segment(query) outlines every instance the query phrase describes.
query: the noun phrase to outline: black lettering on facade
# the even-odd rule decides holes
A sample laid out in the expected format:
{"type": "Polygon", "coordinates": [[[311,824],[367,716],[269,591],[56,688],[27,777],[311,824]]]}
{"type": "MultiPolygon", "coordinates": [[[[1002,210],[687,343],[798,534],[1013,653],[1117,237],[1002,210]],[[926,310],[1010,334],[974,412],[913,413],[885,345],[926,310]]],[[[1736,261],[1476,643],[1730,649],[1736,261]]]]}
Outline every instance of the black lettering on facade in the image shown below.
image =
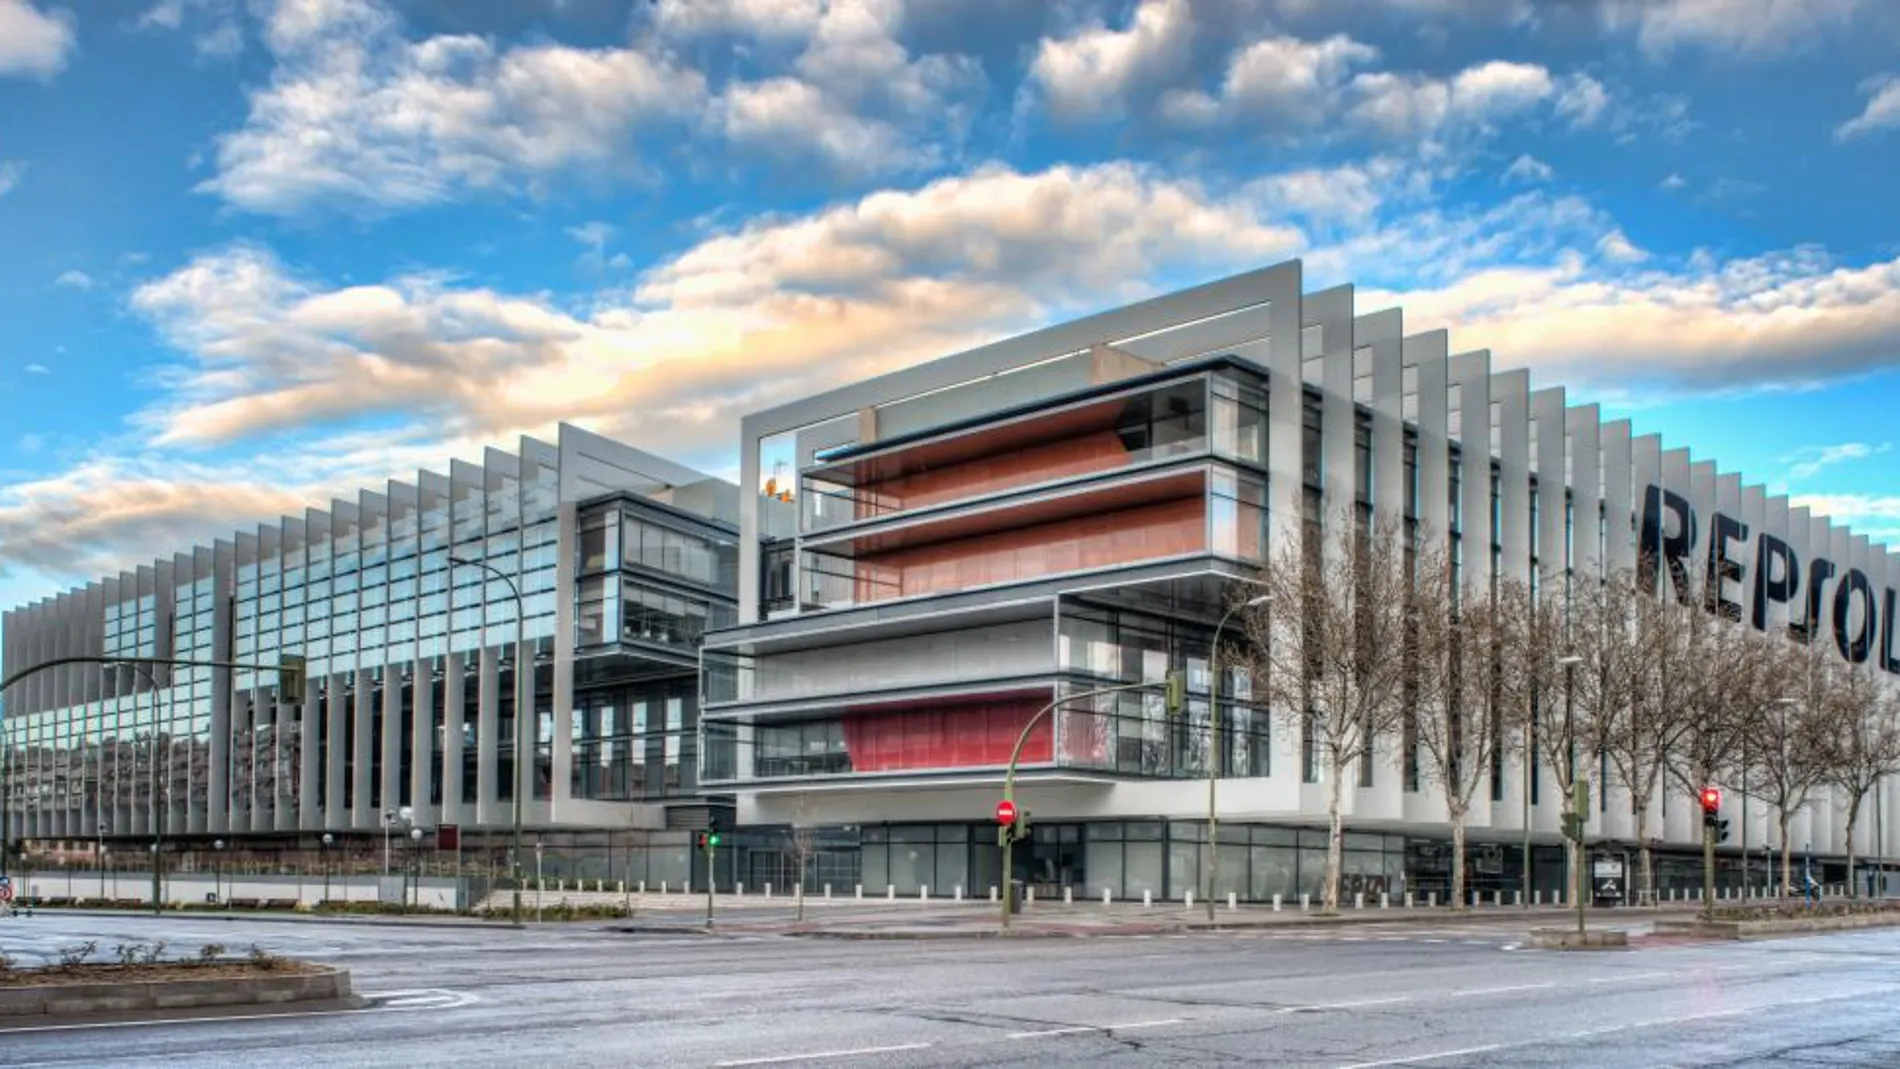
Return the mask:
{"type": "Polygon", "coordinates": [[[1887,673],[1900,674],[1900,657],[1896,656],[1894,645],[1895,635],[1896,601],[1900,596],[1893,587],[1889,587],[1884,589],[1884,600],[1882,620],[1882,649],[1879,664],[1887,673]]]}
{"type": "Polygon", "coordinates": [[[1853,663],[1864,663],[1871,653],[1877,632],[1878,614],[1873,587],[1867,575],[1858,568],[1850,568],[1837,588],[1834,599],[1834,630],[1837,647],[1843,658],[1853,663]],[[1864,607],[1858,628],[1851,634],[1853,600],[1857,594],[1861,597],[1864,607]]]}
{"type": "Polygon", "coordinates": [[[1820,628],[1821,601],[1825,582],[1838,570],[1832,561],[1818,557],[1809,563],[1807,609],[1805,617],[1798,629],[1791,624],[1791,631],[1799,641],[1807,642],[1818,636],[1820,628]]]}
{"type": "Polygon", "coordinates": [[[1696,536],[1696,520],[1691,505],[1682,495],[1651,485],[1646,492],[1639,555],[1639,578],[1649,592],[1655,590],[1657,561],[1666,562],[1678,602],[1685,605],[1691,604],[1690,578],[1687,564],[1696,536]],[[1665,532],[1665,509],[1676,517],[1675,534],[1665,532]]]}
{"type": "MultiPolygon", "coordinates": [[[[1797,554],[1783,539],[1764,531],[1759,537],[1754,582],[1755,594],[1752,618],[1755,630],[1766,632],[1769,601],[1790,605],[1799,592],[1801,571],[1797,554]]],[[[1796,625],[1790,613],[1789,629],[1794,634],[1796,625]]]]}
{"type": "Polygon", "coordinates": [[[1746,541],[1749,527],[1739,519],[1717,512],[1713,518],[1711,527],[1705,591],[1706,609],[1734,622],[1742,619],[1742,605],[1727,595],[1727,584],[1732,581],[1738,585],[1743,581],[1744,572],[1742,564],[1730,556],[1730,543],[1746,541]]]}

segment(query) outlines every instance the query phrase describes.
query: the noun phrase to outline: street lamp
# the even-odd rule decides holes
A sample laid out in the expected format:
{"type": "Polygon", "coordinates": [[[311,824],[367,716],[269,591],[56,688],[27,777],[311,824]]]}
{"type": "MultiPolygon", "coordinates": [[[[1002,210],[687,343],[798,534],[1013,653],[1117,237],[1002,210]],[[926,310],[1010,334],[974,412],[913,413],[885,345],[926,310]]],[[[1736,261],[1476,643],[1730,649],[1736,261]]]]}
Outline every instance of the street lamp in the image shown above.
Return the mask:
{"type": "Polygon", "coordinates": [[[214,895],[220,904],[224,903],[222,880],[222,859],[225,842],[221,838],[214,840],[214,895]]]}
{"type": "Polygon", "coordinates": [[[1208,740],[1208,801],[1206,859],[1204,865],[1206,873],[1206,907],[1208,922],[1214,922],[1216,884],[1218,873],[1217,811],[1216,802],[1222,752],[1219,742],[1221,676],[1219,659],[1222,633],[1234,615],[1242,609],[1264,605],[1272,601],[1272,594],[1263,594],[1236,603],[1221,617],[1214,632],[1210,653],[1210,702],[1208,740]]]}
{"type": "MultiPolygon", "coordinates": [[[[1523,842],[1521,907],[1528,910],[1532,903],[1532,852],[1531,785],[1535,774],[1533,763],[1536,754],[1526,738],[1525,779],[1522,790],[1522,832],[1523,842]]],[[[1574,691],[1572,674],[1576,666],[1584,662],[1583,656],[1571,654],[1558,657],[1554,664],[1564,669],[1566,678],[1566,701],[1565,720],[1567,737],[1571,726],[1571,702],[1574,691]]]]}
{"type": "Polygon", "coordinates": [[[331,891],[331,871],[329,859],[329,851],[334,841],[332,834],[327,832],[321,835],[320,846],[320,860],[324,878],[324,891],[322,904],[327,905],[330,899],[331,891]]]}
{"type": "Polygon", "coordinates": [[[512,833],[511,862],[513,890],[512,921],[517,928],[522,925],[522,844],[524,770],[531,757],[523,741],[525,723],[532,714],[532,689],[528,686],[533,668],[526,636],[524,603],[517,585],[506,573],[488,563],[451,555],[448,559],[452,564],[478,568],[500,579],[506,584],[515,603],[517,631],[515,667],[514,780],[512,791],[512,833]]]}
{"type": "MultiPolygon", "coordinates": [[[[409,831],[409,836],[411,844],[409,864],[405,867],[410,876],[409,884],[415,896],[419,901],[419,878],[418,865],[420,854],[420,848],[423,832],[421,828],[412,826],[409,831]]],[[[410,899],[406,894],[404,902],[406,907],[410,899]]]]}

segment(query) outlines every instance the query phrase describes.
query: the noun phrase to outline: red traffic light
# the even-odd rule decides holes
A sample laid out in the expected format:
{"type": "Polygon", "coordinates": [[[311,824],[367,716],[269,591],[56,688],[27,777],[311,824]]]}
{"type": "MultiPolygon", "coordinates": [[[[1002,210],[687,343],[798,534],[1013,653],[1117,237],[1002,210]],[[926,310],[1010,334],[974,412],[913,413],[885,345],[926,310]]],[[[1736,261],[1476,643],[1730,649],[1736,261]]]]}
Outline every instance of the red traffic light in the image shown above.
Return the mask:
{"type": "Polygon", "coordinates": [[[996,818],[999,824],[1006,825],[1014,824],[1017,817],[1017,810],[1013,802],[1007,798],[998,802],[996,809],[996,818]]]}
{"type": "Polygon", "coordinates": [[[1719,789],[1712,787],[1705,787],[1701,793],[1701,805],[1705,812],[1711,814],[1715,813],[1719,810],[1721,802],[1721,793],[1719,789]]]}

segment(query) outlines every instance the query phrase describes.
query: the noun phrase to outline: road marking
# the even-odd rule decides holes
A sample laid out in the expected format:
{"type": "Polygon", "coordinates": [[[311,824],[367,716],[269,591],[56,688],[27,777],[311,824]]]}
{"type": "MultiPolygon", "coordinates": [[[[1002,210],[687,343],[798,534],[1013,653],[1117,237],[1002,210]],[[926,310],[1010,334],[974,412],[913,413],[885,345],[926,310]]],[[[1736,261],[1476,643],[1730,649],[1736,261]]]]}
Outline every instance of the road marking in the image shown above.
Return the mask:
{"type": "Polygon", "coordinates": [[[1341,1068],[1344,1069],[1375,1069],[1375,1067],[1415,1064],[1465,1055],[1489,1052],[1500,1048],[1500,1044],[1487,1045],[1398,1058],[1356,1063],[1341,1068]]]}
{"type": "Polygon", "coordinates": [[[1328,1011],[1400,1003],[1410,1001],[1410,996],[1394,996],[1384,998],[1325,1004],[1296,1005],[1282,1008],[1276,1011],[1283,1014],[1292,1013],[1328,1011]]]}
{"type": "Polygon", "coordinates": [[[1643,973],[1623,974],[1614,976],[1591,978],[1588,982],[1594,984],[1620,982],[1630,980],[1650,979],[1665,977],[1671,974],[1665,972],[1647,972],[1643,973]]]}
{"type": "Polygon", "coordinates": [[[1124,1031],[1143,1028],[1158,1027],[1184,1023],[1183,1019],[1164,1019],[1152,1021],[1128,1023],[1104,1026],[1102,1031],[1124,1031]]]}
{"type": "Polygon", "coordinates": [[[1036,1031],[1021,1032],[1008,1034],[1006,1038],[1013,1040],[1020,1040],[1083,1033],[1097,1032],[1103,1030],[1097,1026],[1075,1026],[1036,1031]]]}
{"type": "Polygon", "coordinates": [[[929,1042],[908,1044],[789,1055],[750,1059],[732,1060],[715,1063],[715,1069],[735,1069],[739,1067],[788,1063],[793,1062],[836,1058],[924,1049],[930,1047],[929,1042]]]}
{"type": "Polygon", "coordinates": [[[1451,997],[1471,997],[1494,994],[1552,988],[1557,985],[1553,982],[1537,983],[1451,992],[1451,997]]]}
{"type": "Polygon", "coordinates": [[[379,1012],[374,1008],[355,1008],[349,1009],[225,1015],[133,1021],[123,1021],[24,1026],[20,1027],[0,1026],[0,1036],[22,1033],[116,1029],[184,1024],[346,1015],[379,1012]]]}

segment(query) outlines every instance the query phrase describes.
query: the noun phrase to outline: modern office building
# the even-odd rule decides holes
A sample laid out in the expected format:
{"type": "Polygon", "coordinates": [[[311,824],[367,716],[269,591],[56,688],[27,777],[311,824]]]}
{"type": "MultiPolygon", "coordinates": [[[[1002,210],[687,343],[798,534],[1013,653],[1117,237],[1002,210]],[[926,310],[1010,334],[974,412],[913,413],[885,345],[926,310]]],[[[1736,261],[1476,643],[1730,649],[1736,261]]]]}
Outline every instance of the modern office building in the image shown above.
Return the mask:
{"type": "MultiPolygon", "coordinates": [[[[1223,603],[1285,538],[1344,539],[1344,517],[1401,518],[1449,536],[1468,575],[1579,583],[1634,567],[1646,535],[1676,574],[1713,575],[1745,626],[1768,629],[1814,619],[1854,655],[1900,672],[1892,634],[1900,566],[1886,549],[1629,425],[1474,352],[1454,352],[1445,331],[1408,334],[1401,309],[1359,310],[1350,286],[1305,295],[1295,261],[1027,334],[754,414],[743,421],[738,626],[706,636],[703,783],[736,794],[741,824],[829,827],[869,888],[982,890],[1002,882],[992,817],[1009,752],[1031,715],[1061,693],[1187,674],[1187,715],[1168,718],[1158,695],[1137,693],[1067,705],[1028,736],[1015,797],[1035,821],[1014,877],[1090,895],[1203,895],[1208,750],[1222,777],[1217,895],[1257,900],[1318,890],[1325,856],[1326,787],[1310,740],[1256,701],[1238,670],[1209,678],[1210,635],[1223,603]],[[1208,699],[1221,694],[1223,737],[1207,746],[1208,699]]],[[[1444,802],[1409,769],[1398,738],[1382,738],[1346,790],[1348,890],[1444,890],[1451,865],[1444,802]]],[[[1478,887],[1518,887],[1528,789],[1535,883],[1548,893],[1561,885],[1560,798],[1514,762],[1494,776],[1470,821],[1478,887]]],[[[1655,800],[1662,886],[1699,885],[1700,809],[1675,794],[1655,800]]],[[[1759,863],[1774,834],[1766,807],[1731,790],[1725,808],[1743,833],[1724,852],[1724,883],[1734,883],[1743,841],[1759,863]]],[[[1843,808],[1825,799],[1797,816],[1791,841],[1837,859],[1845,848],[1843,808]]],[[[1900,791],[1885,791],[1859,830],[1861,856],[1900,853],[1900,791]]],[[[1628,797],[1611,782],[1589,827],[1592,839],[1632,847],[1628,797]]]]}
{"type": "Polygon", "coordinates": [[[532,659],[531,762],[521,821],[534,841],[593,859],[588,875],[687,880],[690,828],[705,824],[711,804],[698,779],[697,676],[700,633],[732,622],[736,591],[737,487],[575,427],[562,426],[555,444],[523,438],[516,453],[489,449],[480,465],[460,462],[214,541],[5,614],[5,671],[65,656],[189,659],[273,666],[285,652],[305,656],[309,678],[302,694],[279,694],[275,672],[238,669],[68,665],[34,675],[8,691],[5,722],[5,838],[49,850],[202,850],[214,837],[249,855],[318,851],[326,833],[336,848],[374,849],[387,819],[429,830],[454,826],[468,856],[494,858],[513,827],[517,713],[517,591],[532,659]]]}

